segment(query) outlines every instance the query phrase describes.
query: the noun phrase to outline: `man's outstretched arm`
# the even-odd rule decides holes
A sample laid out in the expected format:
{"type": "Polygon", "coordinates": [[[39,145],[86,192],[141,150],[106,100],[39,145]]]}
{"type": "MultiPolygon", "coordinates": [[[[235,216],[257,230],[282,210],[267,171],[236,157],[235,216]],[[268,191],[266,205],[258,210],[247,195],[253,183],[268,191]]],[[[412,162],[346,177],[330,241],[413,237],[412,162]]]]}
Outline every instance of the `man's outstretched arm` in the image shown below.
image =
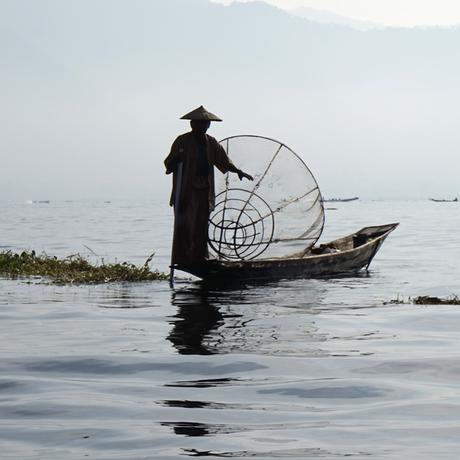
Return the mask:
{"type": "Polygon", "coordinates": [[[250,174],[246,173],[232,164],[230,168],[229,167],[229,172],[232,172],[237,174],[240,180],[244,180],[242,179],[245,178],[251,181],[255,180],[254,179],[250,174]]]}

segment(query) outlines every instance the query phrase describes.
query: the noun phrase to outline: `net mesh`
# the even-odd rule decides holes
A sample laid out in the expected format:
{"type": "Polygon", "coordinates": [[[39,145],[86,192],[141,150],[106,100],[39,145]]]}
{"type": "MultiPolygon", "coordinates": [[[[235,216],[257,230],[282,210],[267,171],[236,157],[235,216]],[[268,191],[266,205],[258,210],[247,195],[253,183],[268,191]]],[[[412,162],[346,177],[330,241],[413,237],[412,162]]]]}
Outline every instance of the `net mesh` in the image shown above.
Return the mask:
{"type": "Polygon", "coordinates": [[[254,181],[240,180],[236,174],[216,174],[216,205],[210,217],[209,234],[209,243],[212,255],[217,259],[232,260],[244,260],[273,257],[286,257],[313,246],[320,236],[324,225],[324,213],[321,195],[317,182],[308,168],[298,155],[285,145],[269,138],[245,135],[232,137],[222,140],[221,144],[234,164],[254,177],[254,181]]]}

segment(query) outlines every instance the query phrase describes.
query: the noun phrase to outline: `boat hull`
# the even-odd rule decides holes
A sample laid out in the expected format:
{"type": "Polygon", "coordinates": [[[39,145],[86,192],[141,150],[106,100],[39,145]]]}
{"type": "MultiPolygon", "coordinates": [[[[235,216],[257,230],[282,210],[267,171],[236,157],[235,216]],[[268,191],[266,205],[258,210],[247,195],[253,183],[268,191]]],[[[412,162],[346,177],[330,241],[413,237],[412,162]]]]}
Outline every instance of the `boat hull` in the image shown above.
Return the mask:
{"type": "Polygon", "coordinates": [[[398,223],[379,226],[366,227],[351,235],[321,245],[303,254],[297,254],[286,258],[251,260],[247,261],[231,261],[211,260],[192,266],[177,266],[174,268],[187,272],[204,280],[211,281],[245,281],[283,279],[332,277],[357,272],[368,266],[388,235],[396,228],[398,223]]]}

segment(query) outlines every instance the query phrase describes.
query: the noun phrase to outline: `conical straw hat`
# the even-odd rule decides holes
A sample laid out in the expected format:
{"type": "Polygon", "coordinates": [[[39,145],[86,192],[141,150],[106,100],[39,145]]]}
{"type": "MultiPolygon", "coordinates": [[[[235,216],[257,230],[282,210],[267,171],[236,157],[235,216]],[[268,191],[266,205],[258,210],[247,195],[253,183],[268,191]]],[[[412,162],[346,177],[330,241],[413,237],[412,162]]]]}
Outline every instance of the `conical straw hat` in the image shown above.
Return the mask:
{"type": "Polygon", "coordinates": [[[217,121],[222,121],[222,119],[221,119],[214,114],[208,111],[202,106],[201,106],[181,117],[181,119],[192,120],[196,120],[217,121]]]}

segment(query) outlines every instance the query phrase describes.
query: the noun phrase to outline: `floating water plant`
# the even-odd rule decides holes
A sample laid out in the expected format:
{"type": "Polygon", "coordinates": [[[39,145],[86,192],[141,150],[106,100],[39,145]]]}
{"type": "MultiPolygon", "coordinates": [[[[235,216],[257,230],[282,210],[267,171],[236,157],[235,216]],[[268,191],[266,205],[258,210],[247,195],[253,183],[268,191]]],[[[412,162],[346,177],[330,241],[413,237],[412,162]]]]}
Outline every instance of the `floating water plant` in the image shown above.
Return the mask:
{"type": "Polygon", "coordinates": [[[405,304],[428,305],[460,305],[460,299],[458,296],[454,295],[446,298],[442,298],[434,296],[419,296],[412,298],[410,297],[406,300],[398,295],[396,299],[384,302],[384,305],[393,304],[405,304]]]}
{"type": "Polygon", "coordinates": [[[78,254],[72,255],[62,259],[44,254],[38,255],[33,251],[25,251],[19,254],[9,251],[2,251],[0,255],[0,275],[14,278],[23,276],[30,277],[42,277],[50,279],[53,283],[62,284],[74,283],[79,284],[94,284],[114,282],[136,282],[140,281],[167,280],[169,276],[161,272],[150,270],[149,265],[154,255],[149,256],[143,266],[138,266],[128,263],[107,263],[93,264],[84,257],[78,254]]]}
{"type": "Polygon", "coordinates": [[[446,298],[442,298],[430,296],[418,296],[413,299],[413,304],[424,305],[460,305],[460,298],[457,296],[453,296],[446,298]]]}

